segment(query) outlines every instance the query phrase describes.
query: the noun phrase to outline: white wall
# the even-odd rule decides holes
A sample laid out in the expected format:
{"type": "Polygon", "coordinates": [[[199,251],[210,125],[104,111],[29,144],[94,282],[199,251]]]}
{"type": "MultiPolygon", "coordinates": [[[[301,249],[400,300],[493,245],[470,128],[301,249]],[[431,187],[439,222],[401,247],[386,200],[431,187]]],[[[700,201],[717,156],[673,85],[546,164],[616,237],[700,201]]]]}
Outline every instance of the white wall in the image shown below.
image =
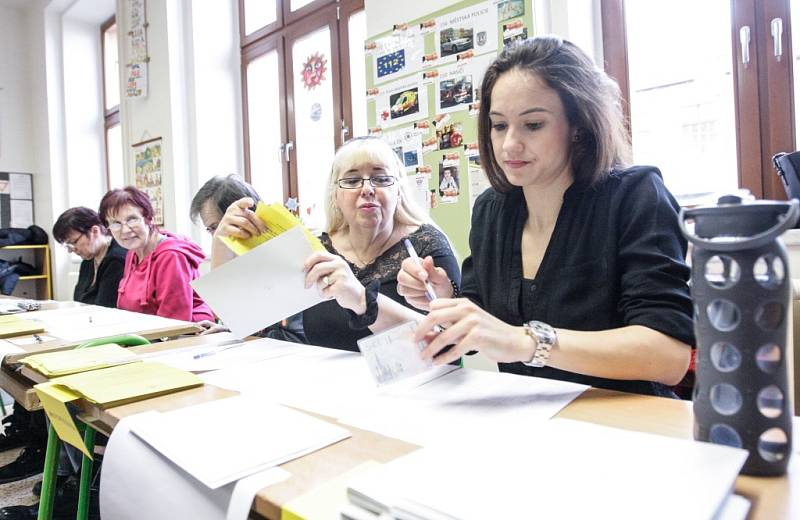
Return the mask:
{"type": "Polygon", "coordinates": [[[21,10],[0,7],[0,171],[9,171],[35,173],[35,154],[31,153],[32,136],[33,132],[29,111],[32,104],[31,93],[29,89],[31,64],[27,58],[24,47],[18,43],[27,40],[24,14],[21,10]]]}

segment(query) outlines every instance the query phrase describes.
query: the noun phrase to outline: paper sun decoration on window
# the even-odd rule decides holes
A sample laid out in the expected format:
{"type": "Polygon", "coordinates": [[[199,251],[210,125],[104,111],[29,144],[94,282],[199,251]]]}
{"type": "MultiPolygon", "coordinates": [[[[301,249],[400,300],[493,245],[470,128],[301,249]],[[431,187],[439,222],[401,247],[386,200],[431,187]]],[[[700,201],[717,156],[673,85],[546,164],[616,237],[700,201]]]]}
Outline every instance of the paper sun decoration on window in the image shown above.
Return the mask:
{"type": "Polygon", "coordinates": [[[323,56],[316,52],[307,59],[303,66],[302,75],[303,83],[308,90],[311,90],[321,84],[325,79],[324,75],[327,71],[326,65],[327,61],[323,56]]]}

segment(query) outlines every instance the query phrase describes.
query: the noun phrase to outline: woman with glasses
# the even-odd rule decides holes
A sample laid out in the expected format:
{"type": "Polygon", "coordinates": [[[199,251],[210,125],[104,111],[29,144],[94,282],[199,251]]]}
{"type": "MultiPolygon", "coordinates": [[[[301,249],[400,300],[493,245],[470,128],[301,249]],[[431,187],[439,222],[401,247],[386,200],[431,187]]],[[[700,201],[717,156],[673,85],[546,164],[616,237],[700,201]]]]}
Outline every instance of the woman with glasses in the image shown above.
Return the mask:
{"type": "Polygon", "coordinates": [[[77,207],[69,209],[59,216],[53,228],[53,235],[56,241],[72,252],[81,257],[83,261],[80,266],[78,282],[74,290],[74,300],[83,303],[116,308],[118,286],[123,274],[127,250],[120,246],[103,224],[97,212],[85,207],[77,207]]]}
{"type": "MultiPolygon", "coordinates": [[[[307,287],[317,286],[323,296],[331,298],[303,312],[303,327],[309,344],[356,351],[358,340],[398,320],[398,316],[411,312],[397,292],[396,279],[401,263],[409,255],[402,241],[407,237],[420,256],[430,257],[428,261],[442,268],[457,287],[460,277],[457,262],[446,237],[435,227],[422,209],[414,202],[406,185],[405,167],[390,146],[376,137],[363,137],[346,142],[336,153],[326,187],[326,206],[327,228],[320,238],[328,252],[312,254],[305,263],[307,287]]],[[[217,228],[217,235],[245,238],[265,230],[264,225],[250,209],[254,201],[245,198],[231,205],[217,228]]],[[[227,259],[214,257],[211,262],[215,264],[227,259]]]]}
{"type": "Polygon", "coordinates": [[[190,282],[199,276],[198,267],[205,257],[202,249],[189,239],[159,229],[154,222],[154,211],[147,194],[133,187],[111,190],[104,196],[100,204],[100,217],[105,221],[115,240],[122,246],[128,249],[123,277],[119,285],[117,303],[118,308],[142,313],[195,322],[215,319],[210,309],[191,288],[190,282]]]}

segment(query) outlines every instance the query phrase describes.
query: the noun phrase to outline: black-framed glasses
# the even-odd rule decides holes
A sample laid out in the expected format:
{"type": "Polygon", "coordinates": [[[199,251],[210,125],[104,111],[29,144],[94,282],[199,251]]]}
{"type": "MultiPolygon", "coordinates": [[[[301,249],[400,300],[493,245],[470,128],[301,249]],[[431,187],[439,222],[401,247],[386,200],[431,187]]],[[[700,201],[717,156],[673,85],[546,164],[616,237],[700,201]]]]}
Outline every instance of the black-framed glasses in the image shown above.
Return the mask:
{"type": "Polygon", "coordinates": [[[61,245],[69,251],[72,252],[76,250],[77,245],[85,235],[85,234],[81,233],[78,237],[73,240],[63,242],[61,245]]]}
{"type": "Polygon", "coordinates": [[[368,180],[373,188],[383,188],[388,187],[394,184],[396,180],[395,176],[383,175],[378,175],[364,178],[360,177],[346,177],[338,180],[337,183],[340,188],[347,189],[358,189],[362,188],[364,181],[368,180]]]}

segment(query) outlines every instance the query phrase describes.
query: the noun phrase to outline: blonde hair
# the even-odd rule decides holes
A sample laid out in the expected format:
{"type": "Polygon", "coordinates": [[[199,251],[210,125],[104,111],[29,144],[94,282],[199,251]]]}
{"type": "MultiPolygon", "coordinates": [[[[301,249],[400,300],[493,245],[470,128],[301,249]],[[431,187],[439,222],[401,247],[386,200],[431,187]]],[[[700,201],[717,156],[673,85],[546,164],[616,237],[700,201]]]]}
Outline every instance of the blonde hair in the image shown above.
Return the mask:
{"type": "Polygon", "coordinates": [[[405,172],[405,167],[395,152],[386,142],[376,137],[367,136],[351,139],[339,148],[334,158],[326,189],[326,205],[325,210],[327,221],[326,231],[330,235],[348,226],[343,217],[342,213],[336,205],[337,183],[340,174],[367,162],[382,165],[386,168],[388,174],[396,177],[399,188],[399,195],[394,217],[395,224],[418,226],[424,223],[432,224],[430,218],[413,199],[407,185],[407,176],[405,172]]]}

